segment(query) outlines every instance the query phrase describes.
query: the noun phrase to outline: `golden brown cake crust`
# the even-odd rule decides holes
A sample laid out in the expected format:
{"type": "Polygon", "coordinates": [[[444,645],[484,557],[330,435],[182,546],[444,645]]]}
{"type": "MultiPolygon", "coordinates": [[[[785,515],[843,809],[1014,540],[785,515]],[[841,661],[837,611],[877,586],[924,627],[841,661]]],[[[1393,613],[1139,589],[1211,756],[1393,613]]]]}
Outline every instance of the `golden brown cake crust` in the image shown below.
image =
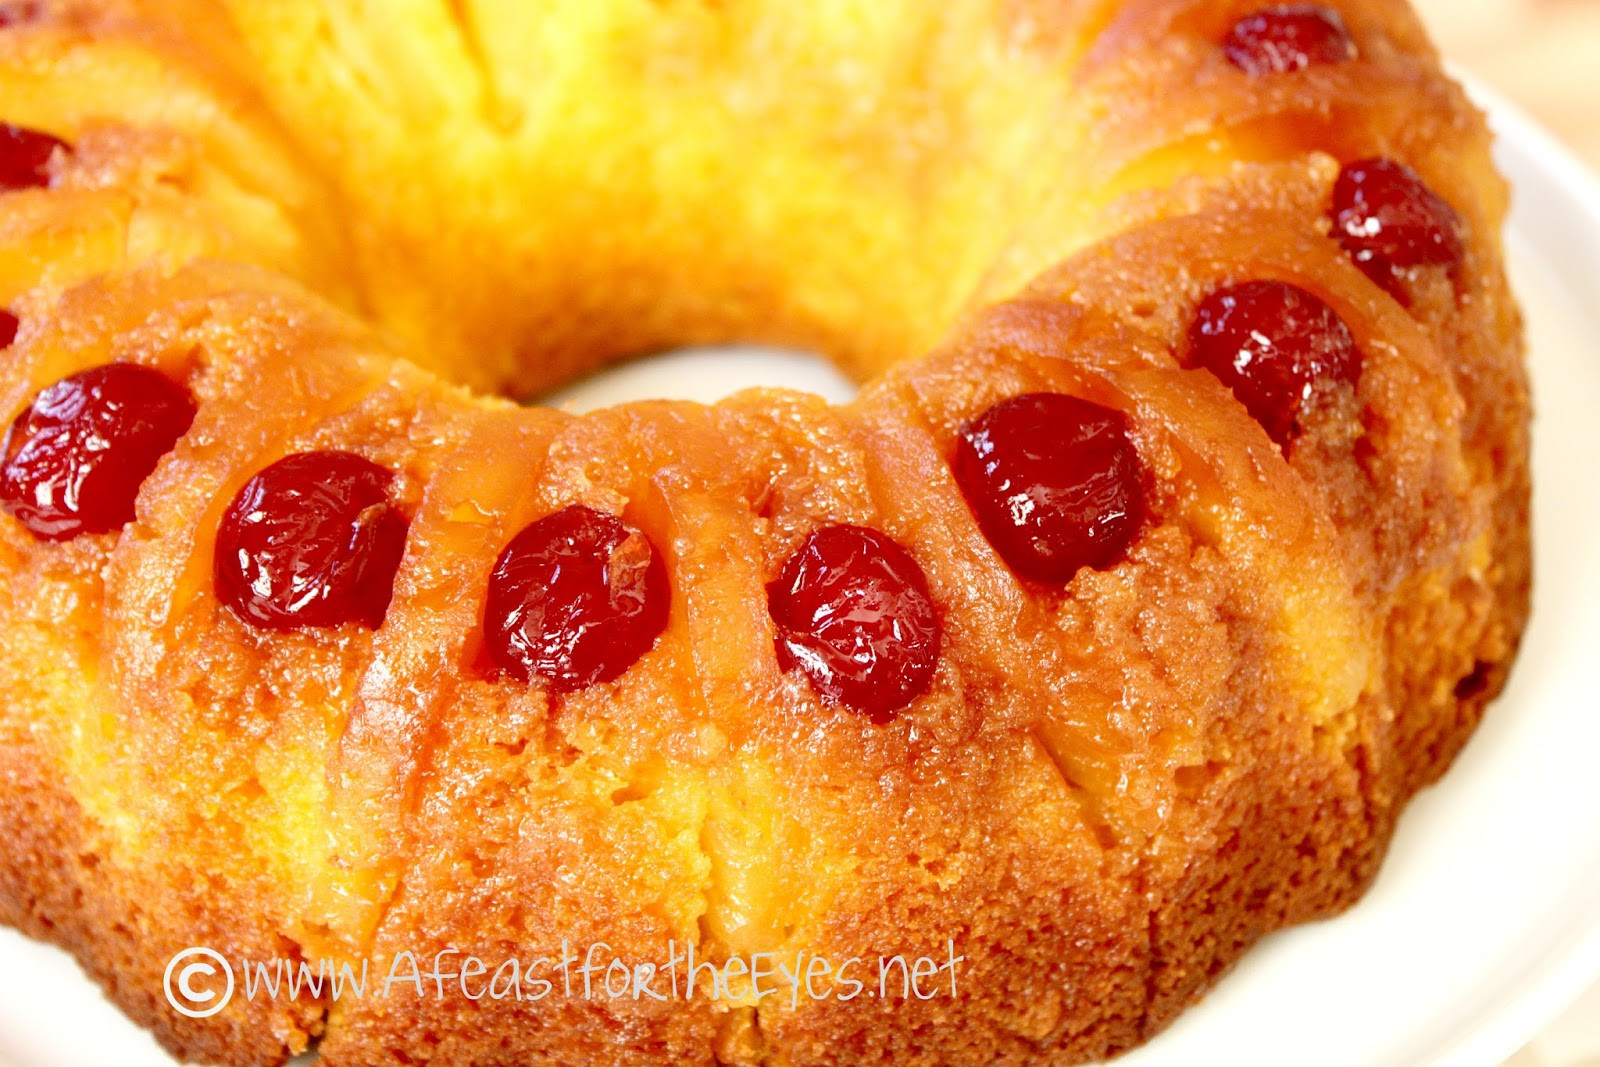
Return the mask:
{"type": "MultiPolygon", "coordinates": [[[[1528,393],[1498,239],[1505,201],[1481,118],[1443,74],[1409,10],[1389,0],[1338,3],[1362,57],[1297,79],[1249,80],[1221,63],[1214,41],[1250,3],[973,1],[840,30],[831,4],[795,24],[712,12],[618,20],[587,44],[615,103],[547,121],[577,142],[570,173],[554,167],[495,39],[529,31],[510,5],[480,4],[485,22],[397,18],[380,33],[339,3],[79,2],[0,39],[1,120],[39,124],[75,141],[53,187],[0,197],[0,229],[18,252],[0,283],[23,331],[0,359],[0,416],[69,372],[115,360],[156,366],[188,382],[200,406],[195,425],[145,484],[126,530],[49,545],[0,520],[0,921],[67,948],[128,1014],[181,1058],[276,1065],[317,1039],[326,1064],[1071,1064],[1114,1055],[1158,1033],[1266,932],[1348,908],[1371,882],[1405,801],[1445,770],[1503,683],[1529,610],[1528,393]],[[322,447],[355,451],[392,469],[412,527],[389,613],[379,630],[255,631],[217,602],[209,568],[220,511],[252,474],[283,454],[322,447]],[[958,428],[1002,398],[1036,390],[1070,393],[1126,413],[1147,477],[1148,523],[1124,561],[1051,590],[1018,579],[986,544],[949,469],[958,428]],[[673,582],[671,621],[654,648],[617,681],[561,695],[486,671],[481,624],[487,575],[502,545],[529,522],[575,502],[623,515],[659,545],[673,582]],[[921,564],[945,627],[939,666],[927,693],[886,727],[823,703],[775,658],[765,586],[809,531],[835,521],[876,527],[921,564]],[[381,980],[401,953],[526,963],[604,942],[608,958],[661,964],[691,944],[700,957],[961,958],[953,995],[697,999],[424,996],[381,980]],[[1345,320],[1366,359],[1358,387],[1319,411],[1287,457],[1214,378],[1180,365],[1194,305],[1220,284],[1285,280],[1320,296],[1345,320]],[[642,347],[732,337],[819,345],[867,382],[849,406],[767,389],[708,405],[648,401],[580,416],[470,395],[447,382],[533,389],[642,347]],[[1328,236],[1327,205],[1341,161],[1402,158],[1462,216],[1467,252],[1457,272],[1422,272],[1405,307],[1357,271],[1328,236]],[[161,987],[172,954],[197,944],[240,961],[370,962],[375,984],[358,998],[245,998],[203,1021],[173,1013],[161,987]],[[414,160],[376,103],[457,134],[461,153],[545,207],[522,219],[445,157],[380,189],[370,170],[414,160]],[[864,92],[884,110],[863,121],[812,63],[815,48],[899,74],[864,92]],[[677,130],[681,153],[625,168],[609,157],[677,130]],[[784,70],[811,95],[774,105],[765,68],[784,70]],[[695,88],[739,88],[743,126],[695,88]],[[49,93],[82,68],[108,72],[77,93],[49,93]],[[394,78],[400,58],[426,66],[432,80],[394,78]],[[359,136],[372,151],[341,158],[334,142],[359,136]],[[735,142],[752,177],[729,177],[735,142]]],[[[592,90],[578,66],[552,69],[549,94],[592,90]]]]}

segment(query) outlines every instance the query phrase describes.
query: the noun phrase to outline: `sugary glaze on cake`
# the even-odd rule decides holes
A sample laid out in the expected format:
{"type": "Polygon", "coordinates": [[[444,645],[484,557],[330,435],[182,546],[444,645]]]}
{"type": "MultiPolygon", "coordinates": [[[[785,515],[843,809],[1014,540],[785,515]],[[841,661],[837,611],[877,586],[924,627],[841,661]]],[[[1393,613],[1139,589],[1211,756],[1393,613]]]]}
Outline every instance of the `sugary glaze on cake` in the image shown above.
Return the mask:
{"type": "Polygon", "coordinates": [[[63,141],[6,154],[0,299],[20,324],[0,363],[0,412],[28,414],[49,385],[111,363],[154,368],[194,399],[193,421],[137,487],[136,517],[118,530],[47,541],[14,511],[0,522],[0,919],[71,950],[118,1004],[182,1057],[274,1064],[318,1037],[327,1063],[1070,1063],[1112,1054],[1154,1035],[1267,931],[1346,908],[1369,884],[1404,801],[1444,770],[1503,681],[1528,609],[1527,394],[1497,234],[1505,207],[1484,129],[1401,2],[1338,0],[1273,47],[1258,4],[1168,0],[848,4],[436,2],[88,0],[0,8],[0,121],[63,141]],[[642,962],[693,942],[702,958],[803,951],[829,958],[963,954],[958,998],[742,1003],[467,999],[245,1000],[204,1021],[172,1013],[160,989],[167,960],[191,944],[239,957],[344,961],[452,949],[487,960],[559,955],[562,940],[642,962]],[[233,502],[280,459],[347,452],[393,474],[372,483],[409,525],[383,623],[279,628],[241,614],[215,544],[254,544],[233,502]],[[959,459],[985,415],[1040,392],[1078,398],[1136,452],[1139,522],[1061,583],[1023,578],[980,527],[959,459]],[[485,607],[514,538],[556,514],[605,538],[573,505],[619,521],[660,557],[671,599],[657,635],[611,679],[541,677],[535,652],[502,649],[485,607]],[[912,604],[932,604],[937,654],[902,705],[871,714],[837,701],[778,640],[783,597],[825,596],[792,560],[841,525],[893,543],[876,557],[912,604]],[[671,345],[732,338],[818,346],[865,383],[850,406],[764,389],[711,406],[649,401],[577,416],[464,392],[532,393],[605,361],[671,345]],[[1251,394],[1205,346],[1239,302],[1284,310],[1323,347],[1287,414],[1251,394]],[[1371,200],[1382,183],[1404,194],[1376,224],[1371,200]]]}

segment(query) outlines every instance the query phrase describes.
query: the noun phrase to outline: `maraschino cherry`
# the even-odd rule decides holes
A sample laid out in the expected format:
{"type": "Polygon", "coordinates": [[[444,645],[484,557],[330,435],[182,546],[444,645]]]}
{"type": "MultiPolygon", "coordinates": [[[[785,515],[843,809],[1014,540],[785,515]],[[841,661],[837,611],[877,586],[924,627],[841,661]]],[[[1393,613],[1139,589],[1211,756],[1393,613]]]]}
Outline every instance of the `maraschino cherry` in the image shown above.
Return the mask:
{"type": "Polygon", "coordinates": [[[259,472],[240,490],[225,513],[216,540],[214,570],[217,594],[221,602],[247,623],[262,629],[329,628],[352,622],[373,629],[382,623],[392,597],[395,575],[404,553],[409,520],[389,499],[394,473],[363,457],[342,450],[291,454],[259,472]]]}
{"type": "Polygon", "coordinates": [[[12,2],[0,3],[0,29],[23,25],[40,20],[43,15],[43,7],[39,0],[12,0],[12,2]]]}
{"type": "Polygon", "coordinates": [[[786,562],[777,579],[768,586],[768,606],[777,630],[777,655],[782,669],[799,669],[826,704],[849,708],[883,724],[925,691],[937,669],[942,629],[922,569],[905,549],[879,531],[841,523],[812,532],[786,562]]]}
{"type": "Polygon", "coordinates": [[[1144,515],[1142,469],[1122,413],[1063,393],[1030,393],[1003,400],[961,429],[952,471],[984,535],[1010,568],[1024,578],[1057,585],[1069,581],[1082,567],[1107,567],[1123,554],[1138,531],[1144,515]]]}
{"type": "Polygon", "coordinates": [[[64,141],[43,132],[7,124],[0,124],[0,192],[47,186],[51,181],[50,162],[57,152],[68,153],[71,149],[64,141]]]}
{"type": "Polygon", "coordinates": [[[524,682],[539,678],[558,691],[579,689],[618,678],[653,646],[669,620],[670,584],[664,562],[647,536],[618,517],[575,504],[530,524],[505,547],[491,572],[484,621],[489,656],[503,671],[524,682]]]}
{"type": "Polygon", "coordinates": [[[1357,383],[1361,366],[1360,353],[1346,324],[1325,302],[1302,288],[1282,282],[1258,280],[1219,289],[1203,299],[1189,330],[1189,364],[1209,370],[1230,389],[1275,442],[1286,447],[1300,433],[1299,418],[1303,407],[1321,384],[1336,382],[1357,383]]]}
{"type": "Polygon", "coordinates": [[[1232,64],[1251,76],[1296,72],[1315,65],[1340,63],[1356,58],[1357,48],[1341,16],[1333,9],[1318,4],[1294,4],[1269,8],[1241,18],[1230,29],[1223,39],[1224,53],[1232,64]]]}
{"type": "Polygon", "coordinates": [[[1386,158],[1369,158],[1345,164],[1335,184],[1330,211],[1333,234],[1354,263],[1379,285],[1397,296],[1403,296],[1398,284],[1405,271],[1426,266],[1456,266],[1464,255],[1460,219],[1454,210],[1424,183],[1413,169],[1386,158]]]}
{"type": "Polygon", "coordinates": [[[57,541],[120,529],[135,517],[135,500],[144,481],[192,424],[197,408],[187,389],[155,369],[132,363],[112,363],[74,374],[41,391],[13,423],[0,450],[0,504],[39,539],[57,541]]]}

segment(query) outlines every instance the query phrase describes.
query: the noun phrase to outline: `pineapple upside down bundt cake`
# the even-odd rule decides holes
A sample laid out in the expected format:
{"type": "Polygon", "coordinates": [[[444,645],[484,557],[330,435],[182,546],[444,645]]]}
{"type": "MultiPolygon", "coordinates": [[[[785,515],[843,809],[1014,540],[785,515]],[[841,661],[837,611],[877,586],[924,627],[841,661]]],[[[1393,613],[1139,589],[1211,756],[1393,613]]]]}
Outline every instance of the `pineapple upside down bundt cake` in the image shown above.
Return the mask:
{"type": "Polygon", "coordinates": [[[1405,800],[1443,771],[1503,682],[1529,606],[1528,398],[1498,237],[1505,201],[1484,128],[1400,0],[1272,6],[1235,0],[727,0],[25,0],[0,6],[0,297],[5,313],[0,539],[0,920],[62,946],[175,1055],[226,1064],[274,1064],[316,1042],[327,1064],[1066,1064],[1112,1055],[1160,1031],[1266,932],[1346,908],[1370,881],[1405,800]],[[513,403],[628,355],[733,338],[820,350],[862,384],[851,404],[766,388],[715,403],[637,402],[581,415],[513,403]],[[179,1013],[168,963],[193,945],[213,949],[240,978],[233,998],[179,1013]],[[359,997],[308,984],[245,996],[251,960],[373,968],[359,997]]]}

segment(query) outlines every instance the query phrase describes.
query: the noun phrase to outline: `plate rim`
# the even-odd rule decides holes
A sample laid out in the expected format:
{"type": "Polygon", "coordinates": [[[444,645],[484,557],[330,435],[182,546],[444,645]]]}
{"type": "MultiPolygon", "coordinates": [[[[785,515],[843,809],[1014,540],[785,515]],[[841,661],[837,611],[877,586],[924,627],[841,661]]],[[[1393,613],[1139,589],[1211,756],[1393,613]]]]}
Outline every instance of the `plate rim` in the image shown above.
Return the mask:
{"type": "MultiPolygon", "coordinates": [[[[1426,1061],[1428,1067],[1481,1067],[1501,1064],[1521,1051],[1600,980],[1600,915],[1576,931],[1564,950],[1558,951],[1521,988],[1508,994],[1497,1008],[1477,1024],[1456,1035],[1426,1061]]],[[[1445,64],[1450,75],[1463,85],[1472,101],[1485,110],[1494,136],[1496,163],[1503,175],[1511,170],[1506,159],[1513,149],[1534,166],[1534,172],[1579,213],[1600,228],[1600,177],[1570,148],[1530,113],[1481,78],[1453,63],[1445,64]]],[[[1517,200],[1528,195],[1527,188],[1512,184],[1513,212],[1517,200]]],[[[1582,297],[1569,289],[1568,296],[1582,297]]]]}

